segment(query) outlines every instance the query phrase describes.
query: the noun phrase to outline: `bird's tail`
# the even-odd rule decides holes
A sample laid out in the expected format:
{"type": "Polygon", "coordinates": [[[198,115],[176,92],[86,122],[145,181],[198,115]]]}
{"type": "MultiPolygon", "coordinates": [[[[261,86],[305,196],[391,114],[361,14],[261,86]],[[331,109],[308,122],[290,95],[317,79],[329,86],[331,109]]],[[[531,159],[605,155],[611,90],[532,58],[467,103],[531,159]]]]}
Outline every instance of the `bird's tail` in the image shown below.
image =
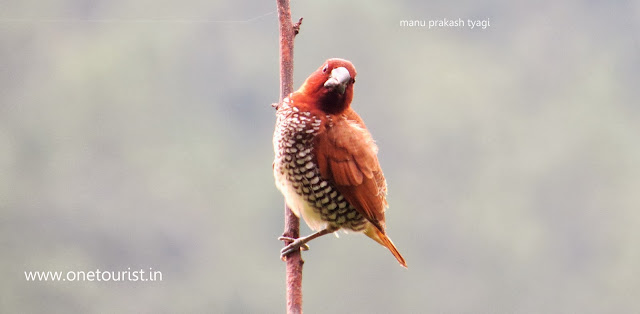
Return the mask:
{"type": "Polygon", "coordinates": [[[379,243],[389,249],[394,256],[397,260],[403,267],[408,268],[405,260],[399,252],[389,237],[384,233],[374,226],[373,225],[366,229],[364,233],[366,235],[379,243]]]}

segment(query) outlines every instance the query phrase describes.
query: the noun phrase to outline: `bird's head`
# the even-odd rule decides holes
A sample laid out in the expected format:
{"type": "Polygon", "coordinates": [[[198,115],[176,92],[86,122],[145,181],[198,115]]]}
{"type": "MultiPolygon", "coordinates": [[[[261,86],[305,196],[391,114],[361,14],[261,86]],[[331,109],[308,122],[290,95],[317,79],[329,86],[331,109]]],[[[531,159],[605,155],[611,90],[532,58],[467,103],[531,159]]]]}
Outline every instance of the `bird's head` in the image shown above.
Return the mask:
{"type": "Polygon", "coordinates": [[[313,100],[313,104],[326,113],[337,114],[342,112],[348,108],[353,98],[353,86],[355,82],[356,72],[355,68],[351,62],[347,60],[336,58],[328,60],[320,67],[308,77],[298,91],[299,92],[309,97],[313,100]]]}

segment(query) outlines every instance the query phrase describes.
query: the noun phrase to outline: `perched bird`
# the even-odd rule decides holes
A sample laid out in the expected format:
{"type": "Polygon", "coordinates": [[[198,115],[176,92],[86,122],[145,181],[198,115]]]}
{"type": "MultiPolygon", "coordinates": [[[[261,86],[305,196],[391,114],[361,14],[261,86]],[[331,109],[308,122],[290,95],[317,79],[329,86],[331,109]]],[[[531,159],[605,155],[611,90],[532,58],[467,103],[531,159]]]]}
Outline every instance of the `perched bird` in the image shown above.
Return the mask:
{"type": "Polygon", "coordinates": [[[406,267],[406,262],[385,232],[385,209],[388,205],[386,199],[387,188],[385,179],[377,158],[377,146],[362,120],[350,106],[352,100],[356,71],[351,61],[335,58],[328,60],[307,78],[303,85],[277,105],[277,119],[273,140],[275,159],[273,167],[276,184],[285,197],[285,202],[298,217],[302,217],[316,233],[296,239],[285,237],[279,239],[290,243],[281,252],[281,258],[300,248],[308,249],[306,243],[314,238],[340,230],[361,232],[389,249],[401,265],[406,267]]]}

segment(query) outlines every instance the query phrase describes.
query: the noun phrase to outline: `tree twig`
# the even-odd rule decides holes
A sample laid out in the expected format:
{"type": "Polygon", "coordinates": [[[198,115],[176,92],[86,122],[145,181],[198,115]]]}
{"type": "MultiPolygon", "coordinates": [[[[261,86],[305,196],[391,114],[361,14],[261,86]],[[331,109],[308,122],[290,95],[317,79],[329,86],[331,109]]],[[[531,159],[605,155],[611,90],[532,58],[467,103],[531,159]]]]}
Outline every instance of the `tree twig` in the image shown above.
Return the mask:
{"type": "MultiPolygon", "coordinates": [[[[292,24],[289,0],[276,0],[278,9],[280,37],[280,102],[293,91],[293,48],[294,38],[299,32],[302,17],[295,25],[292,24]]],[[[301,257],[301,252],[297,250],[286,256],[286,291],[287,313],[292,314],[297,314],[302,313],[302,271],[304,262],[301,257]]],[[[283,236],[293,238],[299,238],[299,219],[285,203],[285,227],[283,236]]]]}

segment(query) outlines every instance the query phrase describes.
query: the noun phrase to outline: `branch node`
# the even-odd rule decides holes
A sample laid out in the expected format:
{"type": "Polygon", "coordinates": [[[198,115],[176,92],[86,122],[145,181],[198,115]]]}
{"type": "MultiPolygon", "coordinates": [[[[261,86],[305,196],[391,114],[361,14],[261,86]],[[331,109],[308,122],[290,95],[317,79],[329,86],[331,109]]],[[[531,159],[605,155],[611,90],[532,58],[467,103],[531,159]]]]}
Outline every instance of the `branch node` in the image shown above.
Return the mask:
{"type": "Polygon", "coordinates": [[[303,18],[301,17],[293,26],[294,36],[298,34],[300,30],[300,27],[302,23],[303,18]]]}

